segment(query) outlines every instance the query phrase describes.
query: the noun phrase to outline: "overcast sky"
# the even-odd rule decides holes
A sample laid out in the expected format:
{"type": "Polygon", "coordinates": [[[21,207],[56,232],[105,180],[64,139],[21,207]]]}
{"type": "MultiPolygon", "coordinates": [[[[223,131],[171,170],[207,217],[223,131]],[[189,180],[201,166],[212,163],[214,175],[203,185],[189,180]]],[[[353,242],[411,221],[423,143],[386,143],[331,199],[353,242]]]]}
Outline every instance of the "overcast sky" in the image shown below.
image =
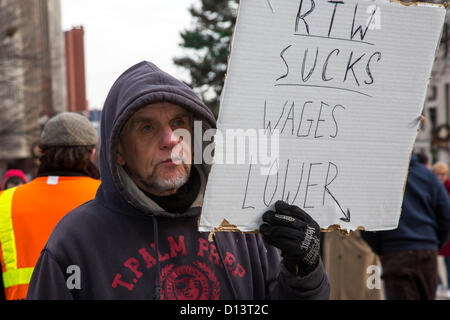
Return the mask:
{"type": "Polygon", "coordinates": [[[68,30],[75,26],[83,25],[85,33],[85,51],[87,96],[90,110],[102,108],[108,92],[114,82],[121,73],[133,65],[143,60],[151,61],[163,70],[181,79],[188,80],[187,72],[173,64],[172,58],[183,54],[183,49],[178,46],[181,41],[179,33],[191,25],[191,18],[188,9],[193,2],[197,4],[198,0],[61,0],[63,31],[68,30]]]}

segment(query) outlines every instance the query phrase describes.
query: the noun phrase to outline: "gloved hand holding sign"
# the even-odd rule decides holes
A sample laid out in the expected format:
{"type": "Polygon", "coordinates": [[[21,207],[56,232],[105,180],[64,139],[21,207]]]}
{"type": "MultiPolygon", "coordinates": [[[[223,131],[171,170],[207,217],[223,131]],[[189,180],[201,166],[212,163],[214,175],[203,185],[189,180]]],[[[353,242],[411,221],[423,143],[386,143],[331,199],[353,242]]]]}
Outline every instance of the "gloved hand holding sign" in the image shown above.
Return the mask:
{"type": "Polygon", "coordinates": [[[290,205],[282,201],[275,202],[275,211],[269,210],[263,214],[263,219],[264,223],[260,226],[260,231],[265,241],[281,250],[285,265],[288,270],[299,276],[305,276],[314,270],[317,266],[319,262],[320,242],[320,226],[304,211],[296,206],[290,205]]]}

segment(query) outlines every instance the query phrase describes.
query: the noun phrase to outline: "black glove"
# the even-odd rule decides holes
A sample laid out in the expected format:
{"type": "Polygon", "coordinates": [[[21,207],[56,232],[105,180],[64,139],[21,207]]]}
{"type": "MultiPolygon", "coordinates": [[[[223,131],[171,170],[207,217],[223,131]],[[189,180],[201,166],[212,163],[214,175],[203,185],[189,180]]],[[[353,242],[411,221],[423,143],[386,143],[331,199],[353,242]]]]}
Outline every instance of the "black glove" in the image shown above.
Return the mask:
{"type": "Polygon", "coordinates": [[[313,271],[317,266],[319,262],[320,244],[320,227],[307,213],[298,207],[290,205],[282,201],[275,202],[275,211],[268,211],[263,214],[263,223],[260,228],[261,234],[266,242],[280,249],[287,269],[297,275],[304,276],[313,271]]]}

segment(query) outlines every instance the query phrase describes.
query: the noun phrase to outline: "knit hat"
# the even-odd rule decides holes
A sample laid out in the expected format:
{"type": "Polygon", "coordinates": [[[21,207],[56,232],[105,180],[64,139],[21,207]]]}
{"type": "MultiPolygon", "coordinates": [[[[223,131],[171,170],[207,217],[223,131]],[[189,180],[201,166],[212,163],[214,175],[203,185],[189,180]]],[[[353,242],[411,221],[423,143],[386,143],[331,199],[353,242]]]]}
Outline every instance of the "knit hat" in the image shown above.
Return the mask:
{"type": "Polygon", "coordinates": [[[0,189],[1,190],[5,189],[6,185],[8,181],[9,180],[14,177],[23,180],[24,183],[27,183],[27,179],[23,171],[21,170],[17,170],[13,169],[15,170],[8,170],[4,176],[1,182],[0,189]]]}
{"type": "Polygon", "coordinates": [[[41,145],[44,147],[58,147],[81,146],[89,146],[96,145],[98,140],[98,136],[97,132],[87,118],[77,113],[69,112],[63,112],[49,120],[44,127],[41,137],[41,145]]]}

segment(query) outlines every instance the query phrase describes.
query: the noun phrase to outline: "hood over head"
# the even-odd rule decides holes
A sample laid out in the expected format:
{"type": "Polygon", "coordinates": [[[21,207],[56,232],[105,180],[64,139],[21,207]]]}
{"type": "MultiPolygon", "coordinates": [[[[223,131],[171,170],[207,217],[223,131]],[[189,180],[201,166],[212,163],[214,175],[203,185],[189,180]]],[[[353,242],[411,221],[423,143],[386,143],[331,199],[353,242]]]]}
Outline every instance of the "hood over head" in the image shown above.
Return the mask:
{"type": "MultiPolygon", "coordinates": [[[[124,125],[134,112],[145,106],[160,102],[168,102],[184,108],[193,114],[194,119],[202,121],[203,130],[210,128],[216,128],[216,121],[213,114],[193,91],[190,87],[161,70],[155,65],[147,61],[143,61],[131,67],[118,78],[110,90],[102,111],[101,132],[100,169],[102,183],[97,195],[104,198],[106,206],[123,211],[135,210],[154,215],[165,214],[162,209],[140,191],[122,167],[117,164],[117,153],[119,142],[119,135],[124,125]]],[[[203,175],[202,181],[206,184],[206,175],[203,175]]]]}

